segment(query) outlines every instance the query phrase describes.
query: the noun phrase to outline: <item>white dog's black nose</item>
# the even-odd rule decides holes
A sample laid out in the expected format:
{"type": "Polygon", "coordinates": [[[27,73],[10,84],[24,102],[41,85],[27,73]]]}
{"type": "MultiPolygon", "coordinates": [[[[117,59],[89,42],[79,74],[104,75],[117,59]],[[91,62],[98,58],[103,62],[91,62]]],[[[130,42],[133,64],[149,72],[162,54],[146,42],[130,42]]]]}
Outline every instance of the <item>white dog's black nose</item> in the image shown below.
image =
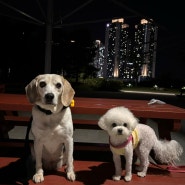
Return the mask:
{"type": "Polygon", "coordinates": [[[121,135],[123,130],[122,129],[118,129],[117,131],[119,135],[121,135]]]}
{"type": "Polygon", "coordinates": [[[54,97],[54,94],[52,93],[48,93],[45,95],[45,99],[47,103],[51,103],[54,97]]]}

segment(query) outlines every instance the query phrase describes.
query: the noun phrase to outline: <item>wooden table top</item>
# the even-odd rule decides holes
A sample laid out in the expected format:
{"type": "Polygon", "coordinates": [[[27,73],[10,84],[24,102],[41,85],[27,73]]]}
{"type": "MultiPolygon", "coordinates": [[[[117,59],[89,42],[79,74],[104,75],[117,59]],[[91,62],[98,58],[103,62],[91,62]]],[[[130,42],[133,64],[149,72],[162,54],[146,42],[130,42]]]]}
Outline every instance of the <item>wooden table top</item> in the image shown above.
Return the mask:
{"type": "MultiPolygon", "coordinates": [[[[97,113],[102,114],[104,113],[109,109],[113,107],[120,106],[124,106],[130,109],[136,116],[146,118],[155,118],[176,119],[185,119],[185,109],[175,106],[168,104],[155,104],[149,105],[147,100],[139,100],[119,99],[97,98],[90,98],[76,97],[74,98],[75,102],[75,106],[71,107],[72,113],[78,114],[78,113],[82,114],[82,111],[85,115],[89,112],[99,112],[97,113]]],[[[1,93],[0,96],[0,110],[5,110],[26,111],[31,111],[32,105],[28,101],[25,94],[9,94],[1,93]]]]}

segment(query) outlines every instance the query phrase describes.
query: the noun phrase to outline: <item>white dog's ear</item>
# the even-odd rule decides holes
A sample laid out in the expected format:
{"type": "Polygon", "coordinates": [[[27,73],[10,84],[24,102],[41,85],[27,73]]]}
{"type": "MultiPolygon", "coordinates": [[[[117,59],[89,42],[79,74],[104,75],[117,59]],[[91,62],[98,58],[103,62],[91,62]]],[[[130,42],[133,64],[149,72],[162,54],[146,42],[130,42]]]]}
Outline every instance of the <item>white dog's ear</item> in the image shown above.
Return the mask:
{"type": "Polygon", "coordinates": [[[107,127],[106,122],[104,116],[103,116],[99,119],[98,124],[98,125],[101,129],[106,130],[107,130],[107,127]]]}
{"type": "Polygon", "coordinates": [[[75,92],[73,88],[72,88],[70,83],[65,79],[63,79],[65,78],[61,76],[63,84],[63,91],[61,97],[61,101],[64,106],[68,106],[70,105],[72,100],[73,100],[75,92]]]}
{"type": "Polygon", "coordinates": [[[131,128],[129,129],[133,131],[136,127],[139,122],[139,120],[135,117],[133,117],[132,124],[130,124],[130,126],[131,128]]]}
{"type": "Polygon", "coordinates": [[[34,79],[25,87],[26,95],[30,103],[33,103],[37,101],[39,94],[38,96],[37,87],[37,82],[38,78],[37,77],[34,79]]]}

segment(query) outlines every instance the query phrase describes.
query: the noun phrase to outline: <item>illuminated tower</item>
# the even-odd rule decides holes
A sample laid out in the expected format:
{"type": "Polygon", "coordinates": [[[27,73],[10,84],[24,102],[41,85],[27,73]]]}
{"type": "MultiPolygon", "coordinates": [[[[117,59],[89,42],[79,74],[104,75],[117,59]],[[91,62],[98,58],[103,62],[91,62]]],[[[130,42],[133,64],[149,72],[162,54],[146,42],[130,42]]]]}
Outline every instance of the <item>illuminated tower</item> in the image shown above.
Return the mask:
{"type": "Polygon", "coordinates": [[[129,44],[127,44],[131,42],[128,42],[128,30],[129,26],[126,24],[124,24],[124,19],[122,18],[118,18],[120,19],[114,19],[113,18],[112,23],[107,24],[106,28],[105,43],[105,50],[104,69],[104,73],[103,71],[104,76],[102,77],[107,78],[123,78],[124,76],[124,68],[125,68],[128,56],[128,52],[129,44]]]}
{"type": "Polygon", "coordinates": [[[135,64],[137,71],[137,76],[139,80],[141,79],[145,80],[147,78],[155,78],[155,69],[156,57],[157,37],[158,27],[153,24],[151,19],[151,21],[150,21],[143,19],[142,19],[140,24],[135,26],[135,35],[134,50],[133,50],[135,57],[135,64]]]}
{"type": "Polygon", "coordinates": [[[102,76],[103,78],[103,74],[104,58],[104,54],[105,48],[103,44],[102,44],[100,40],[96,40],[94,43],[96,48],[97,48],[93,63],[94,66],[97,70],[98,68],[97,77],[101,78],[102,76]]]}

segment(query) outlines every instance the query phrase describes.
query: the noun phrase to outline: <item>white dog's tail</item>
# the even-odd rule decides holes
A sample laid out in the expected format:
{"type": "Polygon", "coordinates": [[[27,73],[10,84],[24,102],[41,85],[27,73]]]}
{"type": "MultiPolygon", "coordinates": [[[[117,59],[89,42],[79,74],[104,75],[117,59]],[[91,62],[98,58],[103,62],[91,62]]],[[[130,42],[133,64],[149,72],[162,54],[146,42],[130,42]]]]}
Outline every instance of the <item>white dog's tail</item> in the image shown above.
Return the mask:
{"type": "Polygon", "coordinates": [[[182,147],[177,141],[173,140],[169,141],[163,140],[157,140],[157,141],[153,149],[154,149],[156,159],[160,161],[161,163],[166,164],[175,165],[175,162],[178,161],[179,161],[180,157],[181,156],[183,152],[183,148],[182,147]]]}

